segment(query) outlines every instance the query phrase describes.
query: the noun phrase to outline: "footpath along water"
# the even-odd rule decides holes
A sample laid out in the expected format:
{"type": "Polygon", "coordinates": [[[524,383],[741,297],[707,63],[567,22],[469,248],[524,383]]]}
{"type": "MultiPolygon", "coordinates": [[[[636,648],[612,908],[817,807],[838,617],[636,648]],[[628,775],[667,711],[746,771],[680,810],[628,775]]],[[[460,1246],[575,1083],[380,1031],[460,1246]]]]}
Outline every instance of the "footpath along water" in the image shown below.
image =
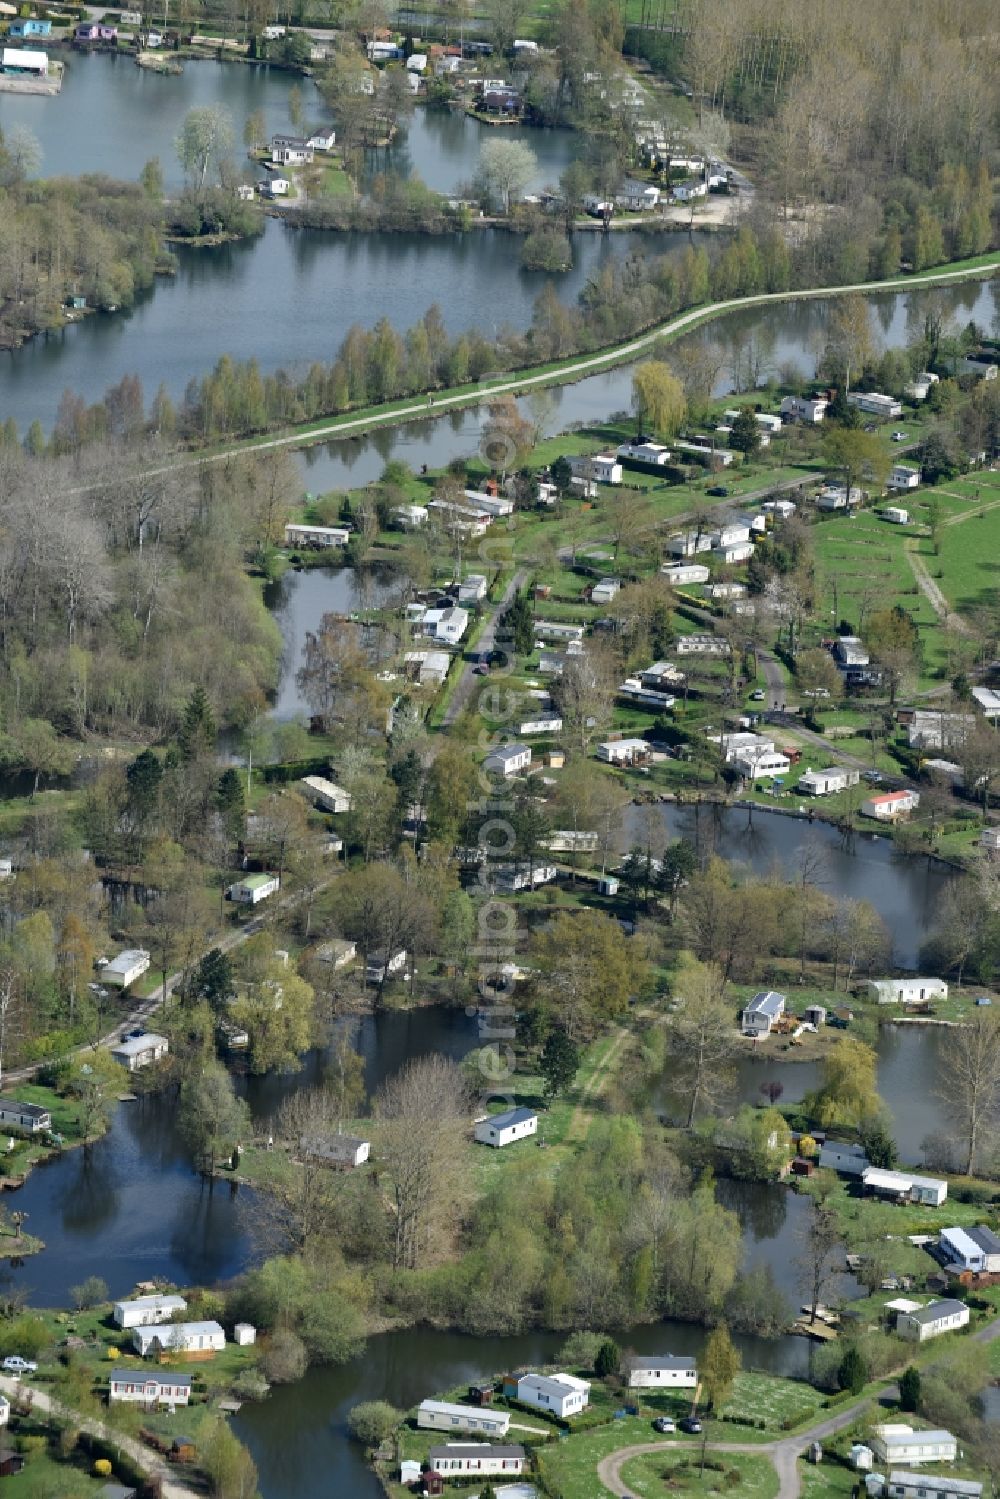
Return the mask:
{"type": "MultiPolygon", "coordinates": [[[[417,472],[422,464],[441,469],[453,458],[473,456],[478,450],[485,412],[470,409],[306,448],[296,454],[305,488],[315,493],[362,486],[377,480],[390,458],[406,461],[417,472]]],[[[745,389],[746,363],[751,354],[760,362],[763,379],[791,369],[803,380],[811,378],[833,302],[817,300],[734,313],[685,336],[673,347],[714,346],[721,350],[713,393],[719,397],[733,390],[738,380],[745,389]]],[[[924,315],[933,303],[961,324],[972,321],[987,329],[993,325],[999,288],[993,283],[976,283],[920,292],[883,293],[868,298],[883,346],[900,347],[917,334],[924,315]]],[[[633,366],[624,365],[545,392],[548,402],[541,412],[527,400],[520,402],[524,416],[540,425],[545,437],[563,432],[578,424],[599,423],[613,414],[630,411],[633,366]]],[[[643,242],[640,249],[649,254],[669,252],[683,242],[676,237],[643,242]]],[[[765,390],[756,398],[767,402],[765,390]]]]}

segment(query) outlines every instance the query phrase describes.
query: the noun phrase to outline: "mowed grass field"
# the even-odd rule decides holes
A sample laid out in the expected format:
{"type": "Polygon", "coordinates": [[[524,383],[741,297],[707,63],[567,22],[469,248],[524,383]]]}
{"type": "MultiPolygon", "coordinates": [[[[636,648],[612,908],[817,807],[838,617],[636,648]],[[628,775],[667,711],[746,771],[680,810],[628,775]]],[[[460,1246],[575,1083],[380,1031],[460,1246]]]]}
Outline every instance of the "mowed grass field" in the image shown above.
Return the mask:
{"type": "Polygon", "coordinates": [[[678,1493],[707,1496],[737,1492],[748,1499],[773,1499],[779,1489],[776,1469],[767,1458],[734,1453],[710,1453],[703,1474],[698,1451],[690,1451],[685,1454],[649,1454],[629,1460],[623,1467],[622,1480],[641,1499],[662,1499],[678,1493]]]}
{"type": "MultiPolygon", "coordinates": [[[[857,630],[861,616],[898,605],[913,617],[920,634],[923,658],[922,678],[929,686],[940,659],[939,621],[931,604],[919,588],[905,552],[908,537],[913,545],[913,528],[893,526],[868,509],[852,517],[841,515],[818,524],[813,532],[821,593],[818,614],[831,635],[840,619],[847,619],[857,630]]],[[[929,553],[930,542],[921,538],[914,543],[921,554],[929,553]]],[[[926,561],[933,574],[935,558],[927,554],[926,561]]]]}
{"type": "Polygon", "coordinates": [[[1000,586],[1000,473],[979,472],[942,485],[936,491],[943,509],[946,503],[952,511],[941,528],[940,556],[927,563],[944,593],[959,613],[972,611],[995,597],[1000,586]]]}

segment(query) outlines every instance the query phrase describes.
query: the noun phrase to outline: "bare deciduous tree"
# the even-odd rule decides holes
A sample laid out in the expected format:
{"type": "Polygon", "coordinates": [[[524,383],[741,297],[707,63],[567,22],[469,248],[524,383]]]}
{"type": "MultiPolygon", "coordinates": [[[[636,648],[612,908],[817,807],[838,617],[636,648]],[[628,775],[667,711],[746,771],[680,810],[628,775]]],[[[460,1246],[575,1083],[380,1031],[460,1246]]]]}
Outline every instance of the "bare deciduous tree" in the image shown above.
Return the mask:
{"type": "Polygon", "coordinates": [[[992,1009],[976,1009],[964,1025],[947,1031],[941,1057],[939,1095],[950,1117],[962,1134],[965,1174],[973,1173],[984,1134],[1000,1117],[1000,1016],[992,1009]]]}
{"type": "Polygon", "coordinates": [[[447,1222],[449,1205],[459,1194],[462,1175],[462,1143],[469,1126],[470,1106],[467,1081],[459,1066],[438,1054],[410,1061],[398,1073],[384,1083],[375,1100],[377,1147],[390,1184],[395,1222],[393,1267],[414,1269],[427,1252],[431,1222],[447,1222]]]}

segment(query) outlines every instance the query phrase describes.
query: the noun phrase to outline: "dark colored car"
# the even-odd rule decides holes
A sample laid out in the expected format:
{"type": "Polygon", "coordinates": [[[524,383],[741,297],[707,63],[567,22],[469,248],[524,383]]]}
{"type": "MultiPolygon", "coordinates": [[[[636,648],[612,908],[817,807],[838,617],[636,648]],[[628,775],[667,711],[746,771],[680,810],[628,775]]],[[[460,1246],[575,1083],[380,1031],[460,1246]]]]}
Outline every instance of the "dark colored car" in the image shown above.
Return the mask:
{"type": "Polygon", "coordinates": [[[729,489],[723,485],[714,485],[707,490],[708,495],[715,497],[719,497],[724,498],[729,496],[729,489]]]}
{"type": "Polygon", "coordinates": [[[678,1424],[680,1430],[688,1434],[700,1434],[702,1431],[702,1423],[697,1417],[689,1416],[681,1419],[678,1424]]]}

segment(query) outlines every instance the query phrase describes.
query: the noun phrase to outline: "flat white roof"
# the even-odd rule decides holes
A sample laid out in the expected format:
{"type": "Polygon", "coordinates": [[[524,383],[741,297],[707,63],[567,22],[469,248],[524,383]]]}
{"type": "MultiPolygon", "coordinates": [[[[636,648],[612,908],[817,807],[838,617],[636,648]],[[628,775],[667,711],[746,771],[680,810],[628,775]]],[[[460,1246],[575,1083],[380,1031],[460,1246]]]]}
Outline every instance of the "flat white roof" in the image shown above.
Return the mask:
{"type": "Polygon", "coordinates": [[[174,1294],[154,1294],[132,1298],[122,1299],[115,1302],[115,1307],[158,1308],[168,1308],[178,1310],[186,1309],[187,1303],[184,1297],[174,1294]]]}
{"type": "Polygon", "coordinates": [[[124,973],[145,961],[148,965],[150,961],[150,953],[142,949],[129,949],[121,951],[111,962],[105,965],[104,972],[124,973]]]}
{"type": "MultiPolygon", "coordinates": [[[[145,1033],[138,1037],[131,1037],[110,1048],[113,1055],[124,1054],[130,1056],[140,1055],[149,1050],[161,1046],[165,1047],[169,1045],[167,1038],[156,1033],[145,1033]]],[[[149,1298],[154,1302],[160,1298],[149,1298]]]]}

